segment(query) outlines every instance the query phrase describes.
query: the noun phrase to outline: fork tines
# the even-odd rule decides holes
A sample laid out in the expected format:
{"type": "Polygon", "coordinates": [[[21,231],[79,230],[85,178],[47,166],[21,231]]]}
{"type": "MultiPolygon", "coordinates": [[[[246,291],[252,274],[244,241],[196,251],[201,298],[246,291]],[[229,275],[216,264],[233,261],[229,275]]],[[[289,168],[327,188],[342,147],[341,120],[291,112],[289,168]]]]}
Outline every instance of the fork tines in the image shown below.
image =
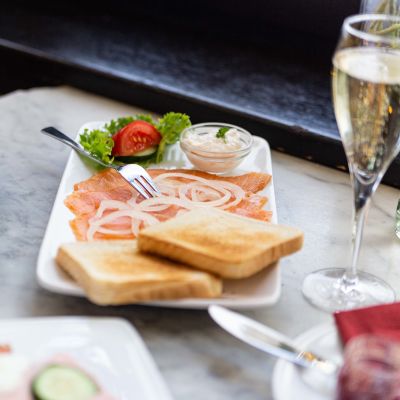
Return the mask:
{"type": "Polygon", "coordinates": [[[150,176],[144,168],[136,164],[128,164],[123,166],[114,168],[122,175],[123,178],[131,184],[140,195],[147,199],[160,195],[160,191],[157,189],[156,185],[152,180],[150,176]]]}
{"type": "MultiPolygon", "coordinates": [[[[156,195],[160,195],[161,193],[157,187],[155,185],[151,178],[148,174],[147,171],[145,174],[141,175],[141,178],[150,186],[152,190],[156,195]]],[[[153,196],[154,198],[154,195],[153,196]]]]}
{"type": "Polygon", "coordinates": [[[134,187],[141,195],[147,199],[154,197],[155,197],[160,194],[159,190],[155,187],[153,183],[144,176],[138,176],[140,177],[135,177],[131,182],[131,183],[134,187]]]}

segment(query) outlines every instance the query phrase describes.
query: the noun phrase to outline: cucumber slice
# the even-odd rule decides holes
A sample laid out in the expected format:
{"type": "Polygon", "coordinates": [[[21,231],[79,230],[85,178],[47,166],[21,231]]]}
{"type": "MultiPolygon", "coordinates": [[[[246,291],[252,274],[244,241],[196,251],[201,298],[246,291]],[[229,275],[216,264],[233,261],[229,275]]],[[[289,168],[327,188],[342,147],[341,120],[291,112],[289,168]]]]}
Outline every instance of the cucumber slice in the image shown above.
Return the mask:
{"type": "Polygon", "coordinates": [[[99,388],[93,380],[82,371],[76,368],[60,365],[50,365],[40,372],[33,381],[32,386],[32,391],[36,400],[88,400],[90,399],[99,392],[99,388]]]}
{"type": "Polygon", "coordinates": [[[148,156],[154,154],[157,150],[158,146],[152,146],[154,147],[150,147],[140,152],[135,153],[133,156],[137,157],[141,157],[148,156]]]}
{"type": "Polygon", "coordinates": [[[157,152],[158,146],[154,146],[134,154],[130,156],[117,156],[116,155],[115,160],[122,162],[126,164],[133,163],[146,160],[150,158],[157,152]]]}

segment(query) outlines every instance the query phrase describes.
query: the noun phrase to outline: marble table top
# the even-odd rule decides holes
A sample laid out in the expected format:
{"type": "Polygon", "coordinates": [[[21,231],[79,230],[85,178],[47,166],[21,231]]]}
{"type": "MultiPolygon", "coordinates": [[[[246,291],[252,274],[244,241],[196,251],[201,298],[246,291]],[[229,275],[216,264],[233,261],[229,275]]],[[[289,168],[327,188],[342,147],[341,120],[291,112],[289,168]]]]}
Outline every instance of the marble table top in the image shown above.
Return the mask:
{"type": "MultiPolygon", "coordinates": [[[[176,400],[231,400],[254,400],[271,399],[270,379],[275,360],[241,343],[218,328],[204,311],[166,309],[141,306],[105,307],[96,306],[83,299],[53,294],[39,287],[35,278],[36,258],[69,151],[66,147],[39,134],[40,128],[54,124],[73,135],[85,121],[102,120],[139,111],[133,107],[67,87],[55,88],[38,88],[26,91],[18,91],[0,97],[0,136],[1,140],[0,163],[1,170],[0,215],[1,240],[0,245],[0,318],[62,315],[119,316],[131,321],[143,337],[173,394],[176,400]]],[[[244,312],[248,315],[293,337],[313,326],[331,320],[330,316],[311,307],[301,296],[301,283],[307,273],[320,268],[345,266],[349,259],[351,204],[351,191],[347,174],[279,153],[273,152],[272,156],[279,221],[299,227],[305,232],[305,244],[302,251],[282,261],[282,296],[274,307],[244,312]]],[[[400,294],[400,243],[394,234],[394,211],[400,194],[398,190],[382,185],[373,200],[367,223],[360,262],[361,269],[374,273],[388,281],[400,294]]]]}

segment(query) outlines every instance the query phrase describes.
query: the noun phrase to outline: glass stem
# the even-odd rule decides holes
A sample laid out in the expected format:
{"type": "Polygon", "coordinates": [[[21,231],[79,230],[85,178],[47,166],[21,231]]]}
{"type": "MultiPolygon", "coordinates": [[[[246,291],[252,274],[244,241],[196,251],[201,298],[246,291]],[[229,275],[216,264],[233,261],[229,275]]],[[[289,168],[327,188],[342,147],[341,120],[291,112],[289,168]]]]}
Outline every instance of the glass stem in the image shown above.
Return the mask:
{"type": "Polygon", "coordinates": [[[357,177],[353,175],[354,202],[353,219],[352,242],[352,256],[351,263],[348,268],[347,268],[343,277],[343,284],[347,287],[355,285],[357,282],[357,264],[359,256],[363,232],[366,217],[370,203],[371,196],[375,188],[374,182],[371,184],[365,184],[359,181],[357,177]]]}

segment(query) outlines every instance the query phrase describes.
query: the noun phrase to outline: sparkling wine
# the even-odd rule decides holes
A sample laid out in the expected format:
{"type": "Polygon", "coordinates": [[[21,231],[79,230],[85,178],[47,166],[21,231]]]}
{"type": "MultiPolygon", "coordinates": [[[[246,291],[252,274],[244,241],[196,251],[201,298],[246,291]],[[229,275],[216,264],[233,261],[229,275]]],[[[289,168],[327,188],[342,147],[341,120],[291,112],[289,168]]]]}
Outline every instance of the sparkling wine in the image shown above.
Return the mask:
{"type": "Polygon", "coordinates": [[[384,172],[398,151],[400,144],[400,50],[387,49],[376,47],[366,47],[350,48],[352,47],[336,52],[333,62],[333,92],[335,113],[350,167],[357,176],[367,182],[375,180],[379,172],[384,172]]]}

